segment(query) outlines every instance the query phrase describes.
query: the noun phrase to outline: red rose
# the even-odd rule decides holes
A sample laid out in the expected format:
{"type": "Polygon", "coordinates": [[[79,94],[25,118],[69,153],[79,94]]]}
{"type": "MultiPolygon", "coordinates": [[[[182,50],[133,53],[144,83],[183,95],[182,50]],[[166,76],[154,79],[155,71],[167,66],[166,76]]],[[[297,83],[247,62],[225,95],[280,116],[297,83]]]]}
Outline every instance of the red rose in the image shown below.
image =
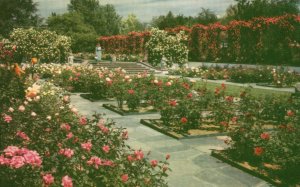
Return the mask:
{"type": "Polygon", "coordinates": [[[263,133],[260,135],[261,139],[265,140],[269,140],[270,139],[270,135],[267,133],[263,133]]]}
{"type": "Polygon", "coordinates": [[[256,156],[260,156],[264,151],[262,147],[255,147],[254,149],[254,153],[256,156]]]}
{"type": "Polygon", "coordinates": [[[172,106],[176,106],[177,103],[176,100],[171,100],[170,102],[169,100],[169,105],[172,106]]]}
{"type": "Polygon", "coordinates": [[[186,122],[187,124],[187,120],[188,121],[186,117],[182,117],[181,119],[181,123],[185,124],[186,122]]]}
{"type": "Polygon", "coordinates": [[[130,89],[129,91],[128,89],[128,94],[133,95],[135,93],[134,90],[130,89]]]}

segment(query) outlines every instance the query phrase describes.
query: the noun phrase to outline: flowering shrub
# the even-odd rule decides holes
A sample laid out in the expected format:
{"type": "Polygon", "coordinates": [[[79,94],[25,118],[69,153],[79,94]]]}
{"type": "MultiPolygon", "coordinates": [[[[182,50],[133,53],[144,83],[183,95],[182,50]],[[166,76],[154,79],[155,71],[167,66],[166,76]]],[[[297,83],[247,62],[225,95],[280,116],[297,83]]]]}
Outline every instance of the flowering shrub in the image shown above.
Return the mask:
{"type": "Polygon", "coordinates": [[[298,150],[300,141],[299,136],[299,113],[299,100],[294,100],[290,98],[273,98],[264,102],[265,98],[261,100],[255,100],[252,96],[245,92],[243,92],[241,98],[241,103],[239,108],[240,113],[238,121],[238,127],[231,130],[230,134],[231,140],[226,142],[231,146],[225,151],[230,157],[240,161],[246,161],[262,170],[268,171],[272,175],[279,179],[286,185],[291,185],[299,182],[299,175],[296,171],[300,163],[300,155],[298,150]],[[273,120],[272,124],[276,124],[274,131],[267,131],[266,127],[270,122],[265,121],[267,120],[273,120]],[[276,108],[276,111],[268,110],[271,108],[276,108]],[[257,110],[257,108],[262,108],[261,110],[257,110]],[[274,103],[270,103],[271,100],[274,103]]]}
{"type": "Polygon", "coordinates": [[[9,106],[11,102],[15,99],[19,99],[24,98],[24,84],[25,78],[24,74],[27,73],[26,70],[21,68],[16,62],[15,52],[17,49],[17,47],[6,44],[0,43],[0,113],[1,113],[4,106],[9,106]]]}
{"type": "Polygon", "coordinates": [[[32,28],[26,29],[19,28],[14,30],[10,35],[10,39],[12,43],[18,46],[18,50],[17,51],[18,55],[22,56],[28,59],[35,57],[39,58],[43,62],[65,62],[67,56],[70,51],[71,43],[70,38],[66,37],[67,36],[58,35],[54,32],[46,30],[39,31],[32,28]]]}
{"type": "Polygon", "coordinates": [[[33,186],[40,186],[44,185],[49,186],[121,186],[125,185],[132,186],[167,186],[164,177],[168,169],[168,163],[165,161],[148,160],[142,150],[132,150],[125,144],[124,140],[128,139],[128,132],[124,129],[115,127],[114,122],[97,115],[90,119],[80,115],[77,109],[68,104],[69,98],[62,89],[55,87],[50,83],[45,82],[36,83],[26,90],[26,101],[19,100],[4,108],[1,117],[0,123],[3,128],[1,128],[0,167],[0,173],[4,186],[8,184],[16,186],[20,185],[33,186]]]}
{"type": "Polygon", "coordinates": [[[187,38],[187,37],[184,32],[180,32],[175,35],[176,36],[167,35],[167,31],[160,30],[153,28],[151,31],[151,36],[149,40],[146,44],[146,48],[148,55],[148,62],[156,66],[157,65],[161,62],[162,58],[164,57],[166,58],[166,62],[168,66],[172,66],[173,63],[178,64],[181,66],[187,62],[188,53],[188,49],[186,44],[187,38]]]}

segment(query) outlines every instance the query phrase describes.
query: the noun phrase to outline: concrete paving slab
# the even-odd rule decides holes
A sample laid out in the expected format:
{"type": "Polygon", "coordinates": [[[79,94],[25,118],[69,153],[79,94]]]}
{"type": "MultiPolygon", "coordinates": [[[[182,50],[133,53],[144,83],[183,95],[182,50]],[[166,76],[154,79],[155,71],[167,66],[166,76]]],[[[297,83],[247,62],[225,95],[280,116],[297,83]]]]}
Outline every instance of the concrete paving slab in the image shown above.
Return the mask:
{"type": "Polygon", "coordinates": [[[216,187],[220,186],[241,187],[245,186],[264,187],[268,186],[268,184],[262,180],[251,176],[220,161],[210,156],[210,150],[213,148],[221,148],[226,146],[223,141],[214,137],[209,137],[193,139],[176,140],[160,133],[150,128],[140,124],[140,119],[155,119],[161,117],[157,114],[138,115],[128,116],[122,116],[103,108],[101,102],[91,102],[88,100],[82,98],[77,94],[73,94],[71,97],[71,104],[76,106],[81,114],[91,116],[95,112],[102,113],[106,113],[105,118],[109,118],[115,121],[117,126],[126,128],[129,133],[129,140],[126,142],[133,148],[138,149],[142,149],[146,155],[149,150],[151,153],[149,157],[151,159],[164,160],[166,154],[171,154],[170,167],[173,171],[170,173],[168,178],[169,186],[174,187],[216,187]]]}

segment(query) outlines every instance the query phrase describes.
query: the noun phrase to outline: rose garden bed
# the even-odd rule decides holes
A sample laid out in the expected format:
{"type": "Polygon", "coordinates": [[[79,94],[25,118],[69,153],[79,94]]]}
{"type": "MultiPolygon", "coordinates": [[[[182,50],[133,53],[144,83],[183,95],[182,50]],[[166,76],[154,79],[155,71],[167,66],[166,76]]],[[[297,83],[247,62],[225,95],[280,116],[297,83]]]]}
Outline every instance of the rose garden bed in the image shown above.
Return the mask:
{"type": "Polygon", "coordinates": [[[137,115],[150,114],[157,113],[157,109],[156,111],[153,106],[145,104],[140,104],[142,105],[135,110],[130,110],[127,105],[123,105],[123,108],[121,108],[115,105],[111,104],[103,104],[103,107],[107,109],[117,113],[123,116],[130,115],[137,115]]]}
{"type": "MultiPolygon", "coordinates": [[[[191,129],[186,132],[181,131],[177,126],[168,126],[164,125],[162,120],[160,119],[141,119],[140,123],[160,132],[170,137],[177,139],[181,139],[200,138],[204,137],[217,136],[226,135],[230,129],[228,129],[224,131],[221,127],[217,125],[213,125],[210,121],[203,122],[203,124],[199,125],[199,128],[195,129],[191,129]]],[[[272,131],[274,127],[273,125],[265,125],[264,127],[265,131],[272,131]]],[[[231,129],[235,128],[235,126],[231,126],[231,129]]]]}
{"type": "Polygon", "coordinates": [[[222,135],[226,134],[226,132],[220,132],[218,126],[212,125],[203,125],[201,128],[197,129],[192,129],[187,132],[188,133],[180,132],[178,128],[174,127],[169,127],[164,125],[161,119],[141,119],[141,124],[145,125],[162,133],[170,137],[177,139],[181,139],[198,138],[211,136],[215,136],[222,135]]]}
{"type": "Polygon", "coordinates": [[[259,178],[264,180],[275,186],[300,186],[300,182],[299,180],[297,184],[291,184],[291,181],[288,180],[284,178],[282,178],[275,174],[273,173],[280,170],[280,166],[275,164],[265,163],[264,162],[262,167],[255,166],[255,165],[245,160],[246,161],[239,161],[232,158],[230,156],[226,151],[222,150],[213,150],[210,155],[232,166],[252,175],[259,178]]]}

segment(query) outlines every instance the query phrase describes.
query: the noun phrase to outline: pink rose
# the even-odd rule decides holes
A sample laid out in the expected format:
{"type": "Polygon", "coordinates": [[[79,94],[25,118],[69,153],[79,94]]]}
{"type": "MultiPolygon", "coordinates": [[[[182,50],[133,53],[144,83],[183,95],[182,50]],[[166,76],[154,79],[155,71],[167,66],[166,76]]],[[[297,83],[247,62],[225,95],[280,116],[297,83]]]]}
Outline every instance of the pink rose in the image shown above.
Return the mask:
{"type": "Polygon", "coordinates": [[[43,181],[46,186],[48,186],[52,184],[53,182],[54,184],[54,176],[53,178],[52,174],[47,174],[43,176],[43,181]]]}
{"type": "Polygon", "coordinates": [[[135,154],[135,158],[138,160],[140,160],[144,158],[144,154],[141,150],[137,150],[133,153],[135,154]]]}
{"type": "Polygon", "coordinates": [[[105,161],[104,161],[103,165],[106,166],[113,166],[114,164],[111,160],[107,160],[105,161]]]}
{"type": "Polygon", "coordinates": [[[94,156],[90,158],[91,159],[87,161],[88,166],[89,165],[93,165],[94,163],[94,166],[97,170],[101,164],[102,166],[102,161],[99,157],[95,156],[94,156]]]}
{"type": "Polygon", "coordinates": [[[152,167],[156,167],[158,163],[158,161],[156,160],[151,160],[151,162],[150,162],[152,167]]]}
{"type": "Polygon", "coordinates": [[[62,183],[60,184],[64,187],[73,187],[72,178],[67,175],[62,178],[62,183]]]}
{"type": "Polygon", "coordinates": [[[86,142],[88,143],[82,143],[81,145],[82,149],[89,151],[90,151],[92,147],[92,143],[90,142],[86,142]]]}
{"type": "Polygon", "coordinates": [[[19,150],[19,148],[15,146],[9,146],[5,149],[4,150],[5,156],[10,156],[11,157],[16,155],[14,154],[17,154],[19,150]]]}
{"type": "Polygon", "coordinates": [[[71,127],[69,124],[65,123],[64,123],[60,126],[61,128],[62,129],[63,129],[67,131],[70,131],[71,127]]]}
{"type": "Polygon", "coordinates": [[[122,182],[125,183],[127,182],[129,177],[128,178],[128,174],[123,174],[121,177],[122,182]]]}
{"type": "Polygon", "coordinates": [[[20,131],[18,131],[16,135],[23,139],[24,140],[29,141],[30,139],[24,132],[20,131]]]}
{"type": "Polygon", "coordinates": [[[132,155],[128,155],[127,158],[129,162],[134,161],[134,157],[133,159],[132,155]]]}
{"type": "Polygon", "coordinates": [[[68,149],[61,149],[59,152],[60,155],[63,155],[67,157],[67,158],[71,158],[74,154],[74,151],[72,149],[66,148],[68,149]]]}
{"type": "Polygon", "coordinates": [[[82,125],[86,125],[87,123],[87,118],[83,116],[79,119],[79,123],[82,125]]]}
{"type": "Polygon", "coordinates": [[[100,128],[103,133],[107,134],[109,131],[109,129],[102,124],[98,125],[99,129],[100,128]]]}
{"type": "Polygon", "coordinates": [[[27,163],[33,166],[41,166],[42,162],[42,161],[39,155],[36,151],[28,151],[25,155],[24,153],[24,157],[26,161],[26,163],[27,163]]]}
{"type": "Polygon", "coordinates": [[[71,132],[67,134],[67,139],[71,139],[73,137],[73,133],[71,132]]]}
{"type": "Polygon", "coordinates": [[[128,92],[128,94],[132,95],[136,92],[132,89],[129,89],[128,92]]]}
{"type": "Polygon", "coordinates": [[[8,115],[5,114],[3,118],[5,119],[3,120],[7,123],[10,123],[12,121],[12,117],[8,115]]]}
{"type": "Polygon", "coordinates": [[[0,155],[0,165],[9,165],[10,161],[10,159],[5,158],[4,155],[0,155]]]}
{"type": "Polygon", "coordinates": [[[22,167],[25,163],[25,161],[24,157],[20,156],[14,156],[10,161],[10,166],[17,169],[18,168],[22,167]]]}
{"type": "Polygon", "coordinates": [[[110,147],[107,145],[106,145],[102,147],[102,150],[106,153],[108,153],[110,151],[110,147]]]}

